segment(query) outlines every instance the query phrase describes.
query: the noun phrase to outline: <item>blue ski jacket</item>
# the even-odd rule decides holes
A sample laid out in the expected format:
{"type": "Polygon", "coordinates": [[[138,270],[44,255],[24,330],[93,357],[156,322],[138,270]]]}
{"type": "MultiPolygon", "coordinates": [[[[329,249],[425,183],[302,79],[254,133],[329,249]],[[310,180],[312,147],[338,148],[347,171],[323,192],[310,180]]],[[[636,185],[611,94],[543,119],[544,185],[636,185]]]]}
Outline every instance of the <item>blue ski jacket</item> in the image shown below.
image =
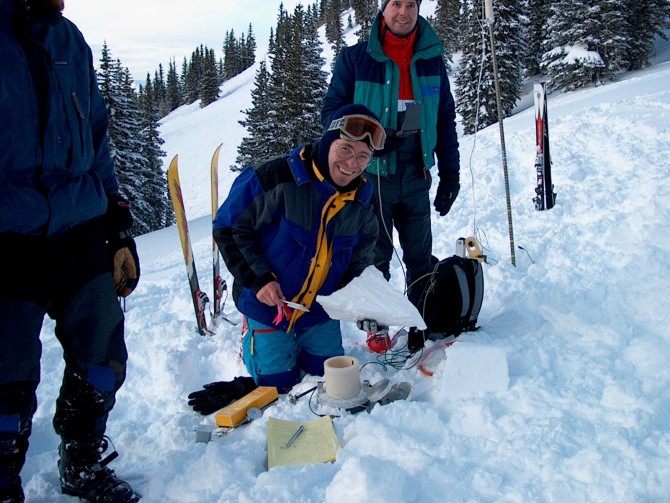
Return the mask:
{"type": "MultiPolygon", "coordinates": [[[[235,180],[228,196],[217,212],[213,224],[214,237],[228,269],[235,278],[234,295],[238,311],[264,325],[275,326],[276,306],[269,306],[257,300],[255,293],[272,280],[278,281],[286,298],[304,305],[310,309],[309,313],[294,312],[293,316],[300,315],[294,328],[304,330],[330,319],[315,299],[316,295],[328,295],[345,285],[372,263],[374,247],[378,232],[378,223],[371,204],[372,183],[361,177],[359,185],[346,192],[338,192],[320,173],[316,165],[316,144],[295,148],[290,154],[244,169],[235,180]]],[[[284,332],[289,328],[288,319],[276,326],[284,332]]]]}
{"type": "Polygon", "coordinates": [[[77,27],[58,12],[34,13],[20,24],[15,16],[18,2],[2,0],[0,7],[0,231],[54,237],[79,224],[104,214],[107,207],[107,196],[119,192],[107,141],[107,111],[96,80],[91,51],[77,27]]]}

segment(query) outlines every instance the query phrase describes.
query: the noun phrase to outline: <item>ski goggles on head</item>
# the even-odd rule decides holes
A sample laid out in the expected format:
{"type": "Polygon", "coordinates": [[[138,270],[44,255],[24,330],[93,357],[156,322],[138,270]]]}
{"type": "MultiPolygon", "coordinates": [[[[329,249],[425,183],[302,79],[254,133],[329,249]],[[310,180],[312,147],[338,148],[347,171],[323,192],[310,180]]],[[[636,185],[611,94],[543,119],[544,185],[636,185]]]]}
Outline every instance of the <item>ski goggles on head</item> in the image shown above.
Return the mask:
{"type": "Polygon", "coordinates": [[[353,114],[332,121],[328,130],[340,130],[343,139],[347,139],[353,141],[365,141],[366,136],[368,143],[373,150],[379,150],[383,149],[386,137],[386,133],[381,124],[372,118],[365,115],[353,114]]]}

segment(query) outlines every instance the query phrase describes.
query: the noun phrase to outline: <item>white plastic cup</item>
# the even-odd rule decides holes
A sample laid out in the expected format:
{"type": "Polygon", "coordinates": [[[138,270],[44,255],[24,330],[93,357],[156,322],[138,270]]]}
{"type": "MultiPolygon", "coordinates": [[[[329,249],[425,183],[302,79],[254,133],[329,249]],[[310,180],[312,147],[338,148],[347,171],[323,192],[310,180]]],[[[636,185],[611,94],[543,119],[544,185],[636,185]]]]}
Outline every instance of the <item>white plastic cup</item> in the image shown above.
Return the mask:
{"type": "Polygon", "coordinates": [[[326,394],[333,398],[340,399],[351,399],[357,397],[361,391],[360,372],[359,359],[349,356],[337,356],[327,359],[324,363],[324,373],[326,394]]]}

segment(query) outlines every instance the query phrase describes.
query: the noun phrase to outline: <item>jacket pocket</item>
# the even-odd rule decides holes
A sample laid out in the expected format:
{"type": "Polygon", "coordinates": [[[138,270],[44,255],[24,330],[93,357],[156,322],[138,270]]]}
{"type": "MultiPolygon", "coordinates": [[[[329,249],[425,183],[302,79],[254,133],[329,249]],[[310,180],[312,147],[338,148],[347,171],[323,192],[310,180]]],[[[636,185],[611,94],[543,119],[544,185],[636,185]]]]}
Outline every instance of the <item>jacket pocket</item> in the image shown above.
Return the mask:
{"type": "Polygon", "coordinates": [[[301,286],[308,272],[313,248],[310,244],[313,240],[309,231],[282,216],[277,231],[270,239],[265,241],[265,253],[274,273],[280,277],[280,281],[284,294],[288,296],[296,293],[301,286]]]}

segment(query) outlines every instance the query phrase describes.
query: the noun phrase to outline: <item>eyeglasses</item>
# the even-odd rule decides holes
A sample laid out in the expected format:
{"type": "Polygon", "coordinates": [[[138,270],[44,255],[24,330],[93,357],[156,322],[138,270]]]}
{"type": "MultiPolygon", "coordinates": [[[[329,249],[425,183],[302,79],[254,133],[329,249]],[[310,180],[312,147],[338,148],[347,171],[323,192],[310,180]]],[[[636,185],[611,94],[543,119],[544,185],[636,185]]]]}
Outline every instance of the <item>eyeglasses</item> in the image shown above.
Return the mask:
{"type": "Polygon", "coordinates": [[[386,132],[379,122],[368,116],[359,114],[352,114],[332,121],[328,131],[340,129],[343,139],[348,139],[352,141],[363,141],[367,135],[368,141],[372,149],[377,150],[383,149],[386,137],[386,132]]]}
{"type": "Polygon", "coordinates": [[[360,152],[356,154],[354,149],[349,145],[345,143],[337,143],[336,146],[336,151],[339,157],[343,160],[348,160],[355,156],[356,161],[359,167],[366,168],[372,161],[373,157],[371,154],[364,152],[360,152]]]}

